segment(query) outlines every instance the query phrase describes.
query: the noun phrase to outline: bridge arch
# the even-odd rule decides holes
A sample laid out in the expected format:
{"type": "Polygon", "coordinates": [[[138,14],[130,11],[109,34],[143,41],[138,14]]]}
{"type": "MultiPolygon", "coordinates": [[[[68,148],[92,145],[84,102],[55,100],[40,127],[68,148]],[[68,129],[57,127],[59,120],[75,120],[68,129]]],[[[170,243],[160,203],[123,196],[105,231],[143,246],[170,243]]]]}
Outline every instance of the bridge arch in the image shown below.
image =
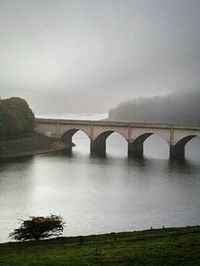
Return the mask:
{"type": "Polygon", "coordinates": [[[74,129],[70,129],[63,133],[63,135],[61,137],[61,141],[67,144],[68,145],[67,150],[69,152],[73,151],[72,150],[73,145],[72,140],[73,136],[79,131],[83,132],[88,138],[90,138],[87,133],[88,132],[86,132],[82,129],[76,128],[72,128],[74,129]]]}
{"type": "Polygon", "coordinates": [[[144,149],[144,143],[146,139],[153,135],[159,136],[162,139],[167,143],[169,142],[166,139],[166,138],[159,134],[152,132],[146,132],[148,133],[144,133],[136,137],[133,141],[129,142],[128,147],[128,156],[131,157],[143,157],[144,149]]]}
{"type": "Polygon", "coordinates": [[[174,145],[171,145],[170,150],[170,157],[177,158],[184,158],[185,156],[185,147],[188,142],[192,139],[196,137],[199,137],[199,135],[190,135],[186,136],[177,141],[174,145]]]}
{"type": "Polygon", "coordinates": [[[127,139],[120,133],[116,131],[112,130],[108,130],[106,131],[105,131],[101,133],[93,140],[91,140],[91,153],[95,154],[104,155],[106,154],[106,141],[109,136],[113,133],[116,133],[123,137],[127,142],[127,139]]]}

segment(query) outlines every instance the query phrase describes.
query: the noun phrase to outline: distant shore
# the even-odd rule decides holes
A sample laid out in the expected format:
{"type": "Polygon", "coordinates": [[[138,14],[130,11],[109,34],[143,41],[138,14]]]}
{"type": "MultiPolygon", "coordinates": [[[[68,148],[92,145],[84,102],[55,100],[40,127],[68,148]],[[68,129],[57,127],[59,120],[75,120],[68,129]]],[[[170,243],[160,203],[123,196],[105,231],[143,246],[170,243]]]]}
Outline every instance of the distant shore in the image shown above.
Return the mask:
{"type": "Polygon", "coordinates": [[[53,138],[50,138],[40,134],[33,134],[33,135],[25,137],[12,140],[6,140],[0,141],[0,159],[24,157],[26,156],[30,156],[58,151],[66,150],[67,146],[67,144],[53,138]]]}

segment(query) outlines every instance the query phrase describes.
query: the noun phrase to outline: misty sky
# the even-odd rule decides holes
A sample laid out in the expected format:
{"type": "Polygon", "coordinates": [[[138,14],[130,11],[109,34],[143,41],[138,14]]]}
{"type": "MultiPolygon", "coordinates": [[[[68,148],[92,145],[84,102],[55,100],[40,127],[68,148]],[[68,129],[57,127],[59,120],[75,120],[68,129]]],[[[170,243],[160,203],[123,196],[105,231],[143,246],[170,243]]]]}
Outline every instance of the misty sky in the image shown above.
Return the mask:
{"type": "Polygon", "coordinates": [[[54,112],[106,112],[110,108],[123,101],[140,96],[161,95],[176,91],[200,90],[199,82],[200,78],[200,0],[194,0],[44,0],[0,0],[0,96],[4,98],[12,96],[18,96],[26,98],[36,113],[54,112]]]}

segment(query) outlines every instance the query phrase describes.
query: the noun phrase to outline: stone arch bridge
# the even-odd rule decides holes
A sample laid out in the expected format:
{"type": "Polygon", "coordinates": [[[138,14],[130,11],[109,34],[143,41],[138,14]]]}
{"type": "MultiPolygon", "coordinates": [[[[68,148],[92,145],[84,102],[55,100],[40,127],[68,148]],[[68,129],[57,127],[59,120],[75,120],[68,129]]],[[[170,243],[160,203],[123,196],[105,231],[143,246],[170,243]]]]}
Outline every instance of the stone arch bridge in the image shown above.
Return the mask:
{"type": "Polygon", "coordinates": [[[37,124],[36,128],[36,132],[40,133],[60,139],[70,145],[69,146],[68,151],[71,152],[72,142],[72,138],[75,133],[80,130],[86,133],[90,140],[90,147],[91,153],[102,155],[106,153],[106,138],[114,132],[118,133],[125,138],[128,144],[128,156],[133,157],[143,157],[143,144],[146,139],[153,134],[155,134],[161,137],[168,143],[170,148],[170,152],[169,156],[175,158],[184,158],[185,152],[185,145],[193,138],[200,135],[200,127],[179,126],[171,125],[158,124],[138,123],[133,123],[109,121],[68,120],[58,119],[47,119],[37,118],[36,122],[37,124]]]}

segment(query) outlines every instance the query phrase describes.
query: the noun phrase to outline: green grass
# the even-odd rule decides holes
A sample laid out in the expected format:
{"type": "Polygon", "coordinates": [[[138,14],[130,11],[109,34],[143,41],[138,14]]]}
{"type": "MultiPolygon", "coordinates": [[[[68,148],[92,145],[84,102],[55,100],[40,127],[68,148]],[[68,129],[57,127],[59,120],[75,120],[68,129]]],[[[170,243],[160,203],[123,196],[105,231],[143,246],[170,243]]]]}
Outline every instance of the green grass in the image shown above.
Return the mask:
{"type": "Polygon", "coordinates": [[[61,265],[106,265],[110,266],[115,265],[136,265],[140,266],[145,265],[159,266],[178,265],[184,266],[187,265],[196,266],[200,265],[200,226],[195,226],[191,227],[156,229],[137,232],[112,233],[103,235],[83,236],[83,243],[80,242],[80,237],[66,237],[49,240],[39,241],[34,241],[15,243],[8,243],[0,244],[0,265],[6,266],[9,265],[22,266],[27,265],[34,266],[39,265],[43,266],[50,265],[54,266],[61,265]]]}

